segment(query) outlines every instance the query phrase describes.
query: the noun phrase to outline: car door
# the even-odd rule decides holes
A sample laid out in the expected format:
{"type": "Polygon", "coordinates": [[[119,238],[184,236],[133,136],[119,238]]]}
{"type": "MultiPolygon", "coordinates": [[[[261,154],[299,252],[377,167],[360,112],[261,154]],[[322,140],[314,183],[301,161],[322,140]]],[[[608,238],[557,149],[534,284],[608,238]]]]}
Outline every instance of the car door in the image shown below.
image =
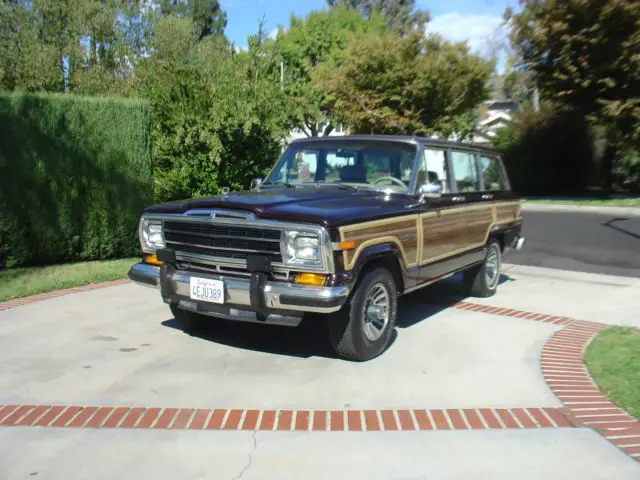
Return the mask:
{"type": "Polygon", "coordinates": [[[494,219],[492,196],[485,192],[483,178],[481,174],[478,156],[475,151],[461,148],[450,149],[449,156],[449,165],[453,194],[452,200],[454,205],[451,209],[450,215],[457,226],[456,234],[452,236],[451,249],[451,255],[459,256],[460,267],[478,261],[481,249],[485,244],[494,219]]]}
{"type": "Polygon", "coordinates": [[[520,204],[519,200],[510,187],[504,167],[498,156],[492,153],[480,152],[478,155],[478,164],[482,182],[482,193],[481,200],[492,204],[495,210],[494,215],[494,228],[499,229],[503,229],[513,223],[519,218],[520,204]]]}
{"type": "Polygon", "coordinates": [[[451,238],[456,235],[457,226],[454,218],[448,215],[447,211],[452,208],[454,204],[447,158],[448,150],[444,147],[425,145],[422,150],[416,177],[416,194],[423,194],[435,193],[440,196],[427,195],[418,222],[418,230],[421,237],[420,241],[419,266],[415,279],[417,284],[427,282],[447,272],[447,261],[451,247],[451,238]]]}

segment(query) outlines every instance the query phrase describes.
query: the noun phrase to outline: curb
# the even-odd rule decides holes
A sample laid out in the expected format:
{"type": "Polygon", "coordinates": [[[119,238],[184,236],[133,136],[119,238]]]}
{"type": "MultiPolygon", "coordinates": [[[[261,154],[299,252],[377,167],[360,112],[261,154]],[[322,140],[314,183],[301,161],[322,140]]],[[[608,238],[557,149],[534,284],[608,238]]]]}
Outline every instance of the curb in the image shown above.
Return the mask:
{"type": "Polygon", "coordinates": [[[543,347],[541,355],[541,363],[542,373],[549,387],[565,406],[563,413],[578,427],[589,427],[601,434],[605,438],[640,463],[640,422],[604,396],[594,381],[585,365],[584,356],[587,347],[599,332],[609,327],[609,325],[595,322],[574,321],[553,334],[543,347]]]}
{"type": "Polygon", "coordinates": [[[541,212],[558,212],[581,213],[606,214],[623,216],[626,217],[640,217],[640,208],[636,207],[595,206],[585,205],[555,204],[549,204],[531,203],[525,200],[522,203],[522,208],[524,211],[541,212]]]}
{"type": "Polygon", "coordinates": [[[91,291],[129,283],[132,281],[128,279],[122,279],[120,280],[108,281],[95,284],[91,284],[65,289],[58,290],[11,300],[0,303],[0,311],[6,310],[28,304],[76,293],[91,291]]]}

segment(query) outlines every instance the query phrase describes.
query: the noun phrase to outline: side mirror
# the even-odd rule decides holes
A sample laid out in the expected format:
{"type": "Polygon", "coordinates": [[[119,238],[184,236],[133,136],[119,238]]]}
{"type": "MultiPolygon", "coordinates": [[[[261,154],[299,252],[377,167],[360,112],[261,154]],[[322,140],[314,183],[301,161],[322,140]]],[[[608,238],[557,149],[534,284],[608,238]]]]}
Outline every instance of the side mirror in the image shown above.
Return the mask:
{"type": "Polygon", "coordinates": [[[263,182],[263,179],[261,178],[253,178],[251,182],[250,189],[258,191],[260,188],[263,182]]]}
{"type": "Polygon", "coordinates": [[[439,184],[428,183],[421,186],[418,191],[421,201],[427,198],[440,198],[442,194],[442,186],[439,184]]]}

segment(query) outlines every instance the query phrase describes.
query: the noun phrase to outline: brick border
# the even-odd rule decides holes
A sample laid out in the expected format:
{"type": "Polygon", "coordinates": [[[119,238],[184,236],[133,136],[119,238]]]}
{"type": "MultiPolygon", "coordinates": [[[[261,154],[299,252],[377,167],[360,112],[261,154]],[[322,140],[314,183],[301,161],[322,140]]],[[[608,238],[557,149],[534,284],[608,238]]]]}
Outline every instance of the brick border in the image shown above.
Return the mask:
{"type": "Polygon", "coordinates": [[[460,430],[570,428],[577,426],[567,415],[564,409],[551,407],[537,408],[405,409],[337,410],[293,410],[170,408],[124,407],[104,406],[0,405],[0,426],[5,427],[101,428],[138,429],[289,431],[337,431],[350,432],[373,431],[460,430]]]}
{"type": "Polygon", "coordinates": [[[6,310],[28,304],[59,297],[71,294],[101,289],[124,284],[132,282],[128,279],[119,279],[121,280],[116,280],[84,285],[67,289],[56,290],[36,295],[0,302],[0,311],[6,310]]]}
{"type": "Polygon", "coordinates": [[[569,325],[553,334],[543,347],[541,355],[541,366],[543,375],[550,388],[566,407],[565,414],[577,426],[589,427],[597,431],[613,444],[640,463],[640,422],[603,395],[591,376],[584,362],[584,356],[587,347],[599,332],[609,327],[609,325],[595,322],[573,321],[569,325]]]}

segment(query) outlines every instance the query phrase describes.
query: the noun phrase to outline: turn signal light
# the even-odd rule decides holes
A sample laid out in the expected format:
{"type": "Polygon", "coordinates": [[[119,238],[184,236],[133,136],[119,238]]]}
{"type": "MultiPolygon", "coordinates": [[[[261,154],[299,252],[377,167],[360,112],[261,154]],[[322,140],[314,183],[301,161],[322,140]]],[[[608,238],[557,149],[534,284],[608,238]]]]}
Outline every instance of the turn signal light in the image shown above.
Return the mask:
{"type": "Polygon", "coordinates": [[[148,254],[144,256],[144,263],[150,264],[153,265],[161,265],[164,263],[163,262],[159,260],[155,254],[148,254]]]}
{"type": "Polygon", "coordinates": [[[295,283],[300,284],[323,286],[326,280],[326,275],[317,274],[313,273],[298,273],[295,279],[295,283]]]}
{"type": "Polygon", "coordinates": [[[341,242],[338,244],[339,248],[339,250],[347,250],[355,248],[356,244],[356,242],[354,241],[344,241],[346,242],[341,242]]]}

